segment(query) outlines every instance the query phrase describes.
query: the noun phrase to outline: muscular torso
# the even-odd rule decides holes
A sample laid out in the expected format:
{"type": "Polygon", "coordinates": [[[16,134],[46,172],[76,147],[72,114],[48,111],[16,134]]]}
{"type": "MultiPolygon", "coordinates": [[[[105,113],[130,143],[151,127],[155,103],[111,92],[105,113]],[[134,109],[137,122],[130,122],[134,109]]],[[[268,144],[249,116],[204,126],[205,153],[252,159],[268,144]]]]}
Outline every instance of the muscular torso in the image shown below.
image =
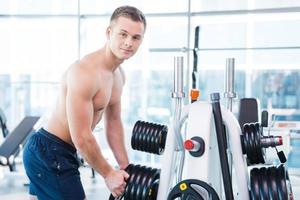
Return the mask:
{"type": "MultiPolygon", "coordinates": [[[[99,86],[96,92],[93,96],[92,100],[93,108],[93,112],[91,128],[93,130],[97,124],[102,118],[103,114],[108,106],[116,102],[120,101],[120,99],[124,82],[124,75],[119,66],[115,71],[111,72],[101,68],[101,61],[99,62],[96,57],[94,59],[92,55],[87,66],[84,65],[80,67],[95,68],[98,74],[93,73],[91,77],[97,79],[96,81],[99,86]]],[[[58,99],[54,110],[45,128],[51,133],[57,136],[66,142],[72,144],[71,135],[69,128],[66,107],[66,98],[68,89],[68,85],[67,78],[70,69],[62,76],[61,86],[58,99]]],[[[72,66],[69,68],[76,67],[79,66],[72,66]]],[[[89,69],[86,70],[89,71],[89,69]]]]}

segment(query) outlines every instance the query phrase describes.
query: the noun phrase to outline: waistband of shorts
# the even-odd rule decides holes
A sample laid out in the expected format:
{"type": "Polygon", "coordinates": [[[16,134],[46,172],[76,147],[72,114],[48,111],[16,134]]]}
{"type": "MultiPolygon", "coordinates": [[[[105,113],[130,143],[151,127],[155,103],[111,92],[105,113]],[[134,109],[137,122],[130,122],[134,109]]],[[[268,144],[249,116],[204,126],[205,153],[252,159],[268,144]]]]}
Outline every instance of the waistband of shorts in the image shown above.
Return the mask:
{"type": "Polygon", "coordinates": [[[76,153],[76,151],[75,147],[68,143],[64,141],[58,137],[44,129],[45,128],[40,128],[37,132],[37,133],[42,135],[49,139],[50,140],[54,142],[59,144],[61,147],[65,148],[73,153],[76,153]]]}

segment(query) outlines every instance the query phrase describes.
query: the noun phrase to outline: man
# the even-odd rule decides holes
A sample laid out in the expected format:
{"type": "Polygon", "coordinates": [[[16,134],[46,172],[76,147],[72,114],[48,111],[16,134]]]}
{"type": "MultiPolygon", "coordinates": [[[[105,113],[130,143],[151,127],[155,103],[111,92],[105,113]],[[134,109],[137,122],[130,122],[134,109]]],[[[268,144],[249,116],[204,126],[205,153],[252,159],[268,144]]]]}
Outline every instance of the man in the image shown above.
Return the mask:
{"type": "Polygon", "coordinates": [[[30,180],[30,199],[49,200],[58,200],[62,199],[81,200],[86,198],[81,182],[78,169],[79,166],[76,155],[76,149],[89,164],[93,168],[103,177],[108,188],[115,197],[120,196],[124,191],[126,184],[125,180],[130,176],[124,170],[129,163],[125,147],[124,140],[123,128],[120,115],[121,109],[121,95],[123,86],[125,82],[125,77],[120,65],[125,60],[133,56],[138,49],[142,41],[146,27],[146,21],[144,16],[141,11],[133,7],[127,6],[123,6],[116,9],[111,17],[110,24],[106,31],[107,41],[103,48],[86,56],[81,60],[70,66],[65,73],[62,80],[62,85],[55,111],[54,111],[45,127],[41,129],[29,139],[24,150],[24,164],[26,172],[30,180]],[[114,170],[104,158],[92,132],[99,120],[104,116],[107,138],[109,144],[119,165],[120,170],[114,170]]]}

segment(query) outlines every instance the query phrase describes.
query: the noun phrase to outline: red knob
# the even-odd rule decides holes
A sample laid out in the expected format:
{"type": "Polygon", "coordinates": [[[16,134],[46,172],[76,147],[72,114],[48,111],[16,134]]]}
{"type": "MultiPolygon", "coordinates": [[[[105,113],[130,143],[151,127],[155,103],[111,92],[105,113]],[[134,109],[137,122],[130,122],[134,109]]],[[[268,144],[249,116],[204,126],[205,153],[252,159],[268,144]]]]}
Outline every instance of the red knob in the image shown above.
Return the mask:
{"type": "Polygon", "coordinates": [[[184,148],[189,151],[193,149],[194,149],[195,146],[193,141],[191,140],[186,140],[184,143],[184,148]]]}

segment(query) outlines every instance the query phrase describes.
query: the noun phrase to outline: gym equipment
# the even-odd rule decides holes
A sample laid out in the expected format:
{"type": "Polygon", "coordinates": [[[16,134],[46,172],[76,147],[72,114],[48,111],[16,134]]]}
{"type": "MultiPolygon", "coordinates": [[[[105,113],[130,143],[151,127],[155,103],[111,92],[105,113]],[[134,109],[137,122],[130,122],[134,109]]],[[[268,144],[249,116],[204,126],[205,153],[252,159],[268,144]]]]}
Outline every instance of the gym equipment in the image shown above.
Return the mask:
{"type": "Polygon", "coordinates": [[[160,174],[160,170],[154,168],[138,165],[129,164],[125,170],[129,175],[126,186],[125,191],[121,197],[117,198],[115,198],[111,195],[110,194],[109,200],[118,200],[122,199],[127,200],[156,200],[157,193],[160,174]]]}
{"type": "MultiPolygon", "coordinates": [[[[200,26],[197,26],[195,29],[194,40],[193,57],[193,63],[192,80],[192,88],[191,92],[196,91],[196,93],[200,91],[197,90],[197,80],[196,75],[197,77],[198,56],[197,52],[199,49],[199,42],[200,26]]],[[[191,95],[191,103],[195,102],[197,100],[197,97],[200,95],[196,95],[196,98],[194,98],[193,99],[193,95],[191,95]]]]}
{"type": "Polygon", "coordinates": [[[190,139],[184,141],[184,147],[190,154],[191,155],[195,157],[198,157],[202,156],[205,150],[205,144],[204,140],[201,137],[195,136],[190,139]]]}
{"type": "Polygon", "coordinates": [[[20,149],[20,145],[22,145],[28,136],[33,130],[33,128],[36,123],[39,119],[41,117],[33,116],[26,116],[17,126],[12,132],[8,134],[8,135],[3,142],[0,147],[0,164],[4,166],[9,166],[11,172],[15,170],[14,164],[14,160],[15,158],[18,154],[20,149]]]}
{"type": "Polygon", "coordinates": [[[134,126],[132,133],[131,141],[131,145],[134,150],[137,150],[156,154],[161,155],[164,151],[167,132],[167,126],[160,125],[158,124],[141,121],[137,121],[134,126]]]}
{"type": "Polygon", "coordinates": [[[236,98],[236,94],[234,90],[234,75],[235,63],[235,59],[233,58],[227,58],[226,61],[225,79],[225,88],[224,97],[226,100],[226,108],[231,111],[232,111],[232,107],[233,99],[236,98]]]}
{"type": "MultiPolygon", "coordinates": [[[[284,200],[293,199],[293,194],[287,170],[285,168],[284,164],[277,166],[262,167],[260,168],[255,167],[250,170],[250,196],[251,200],[270,199],[279,199],[284,200]]],[[[243,135],[241,135],[241,139],[243,152],[246,156],[248,165],[258,164],[265,163],[265,148],[272,147],[276,149],[278,157],[281,163],[285,163],[286,159],[283,152],[278,152],[276,146],[283,145],[282,136],[271,136],[273,135],[264,136],[262,126],[257,122],[255,123],[248,123],[244,124],[243,131],[243,135]]],[[[267,127],[267,123],[264,119],[269,115],[265,112],[262,112],[263,126],[267,127]]]]}
{"type": "MultiPolygon", "coordinates": [[[[117,198],[113,197],[111,193],[109,200],[122,200],[120,199],[129,200],[157,200],[157,195],[160,177],[160,170],[158,169],[139,165],[129,164],[125,170],[129,175],[125,189],[124,194],[117,198]]],[[[146,122],[140,120],[136,122],[132,131],[131,144],[133,149],[146,152],[160,155],[164,152],[167,134],[168,130],[167,126],[154,123],[146,122]]]]}
{"type": "Polygon", "coordinates": [[[195,179],[188,179],[178,183],[171,191],[168,196],[168,200],[174,200],[179,197],[183,200],[204,200],[203,195],[202,197],[201,193],[205,193],[201,190],[202,189],[204,189],[207,197],[206,199],[217,200],[219,200],[218,194],[216,192],[210,185],[205,182],[195,179]]]}
{"type": "MultiPolygon", "coordinates": [[[[180,133],[184,122],[186,122],[186,139],[190,139],[196,136],[201,137],[205,144],[205,149],[203,155],[199,157],[195,157],[189,154],[185,155],[182,180],[195,179],[205,182],[213,188],[219,196],[219,198],[223,198],[223,189],[221,168],[219,152],[212,106],[210,103],[198,101],[184,107],[183,106],[181,118],[177,123],[180,124],[178,132],[180,133]]],[[[221,106],[222,120],[228,131],[228,135],[233,158],[233,166],[235,170],[235,181],[238,191],[234,191],[234,199],[249,200],[247,167],[242,151],[240,138],[241,130],[238,122],[234,115],[228,110],[221,106]]],[[[166,144],[165,152],[162,156],[162,165],[160,181],[157,199],[167,199],[169,192],[173,187],[173,178],[176,173],[178,159],[175,157],[178,150],[176,142],[176,138],[174,128],[176,127],[172,124],[169,128],[166,144]]],[[[179,183],[180,181],[175,182],[179,183]]]]}
{"type": "Polygon", "coordinates": [[[242,129],[245,123],[254,123],[259,121],[259,105],[258,100],[254,98],[242,98],[241,100],[240,98],[239,107],[238,119],[241,129],[242,129]]]}
{"type": "Polygon", "coordinates": [[[0,107],[0,125],[3,137],[4,138],[9,134],[9,130],[7,129],[6,122],[7,120],[4,113],[2,109],[0,107]]]}
{"type": "MultiPolygon", "coordinates": [[[[249,200],[248,181],[246,162],[243,155],[240,140],[241,130],[237,120],[230,111],[222,107],[220,109],[222,116],[219,120],[214,120],[215,115],[212,110],[216,111],[211,103],[197,101],[185,106],[181,108],[181,98],[175,98],[175,109],[174,120],[170,126],[167,138],[165,151],[162,158],[162,165],[160,181],[157,199],[162,200],[167,199],[169,192],[172,190],[174,181],[177,184],[191,179],[195,179],[204,182],[212,187],[220,198],[222,198],[226,189],[226,198],[232,199],[232,195],[238,199],[249,200]],[[222,175],[222,167],[228,165],[224,159],[221,167],[219,148],[226,152],[227,145],[218,145],[215,126],[218,125],[218,130],[221,135],[220,139],[226,144],[226,136],[222,133],[225,129],[223,123],[227,129],[228,137],[233,158],[233,165],[236,170],[236,179],[237,191],[231,192],[232,188],[227,184],[222,184],[222,178],[226,179],[224,183],[230,183],[231,177],[228,178],[228,166],[226,171],[227,175],[222,175]],[[183,135],[185,135],[185,140],[192,140],[197,146],[201,145],[204,149],[203,154],[199,157],[195,157],[190,154],[185,155],[186,151],[191,152],[190,148],[185,149],[183,145],[184,144],[183,135]],[[199,137],[204,141],[203,145],[194,141],[194,137],[199,137]],[[185,130],[185,134],[181,134],[183,125],[186,125],[185,130]],[[222,124],[219,124],[220,120],[222,124]]],[[[178,66],[174,68],[175,73],[174,80],[175,85],[174,88],[184,88],[179,84],[182,76],[176,75],[176,71],[184,71],[176,69],[183,66],[178,66]]],[[[204,195],[202,199],[207,199],[204,195]]],[[[192,198],[198,199],[196,196],[192,198]]]]}
{"type": "Polygon", "coordinates": [[[223,123],[220,105],[220,98],[219,93],[212,93],[211,96],[212,108],[215,124],[216,133],[218,145],[222,175],[223,179],[223,184],[225,192],[226,199],[229,200],[233,200],[232,180],[231,179],[230,170],[228,160],[228,156],[226,151],[227,147],[227,142],[225,133],[225,129],[223,123]]]}
{"type": "MultiPolygon", "coordinates": [[[[243,129],[243,135],[241,135],[241,140],[243,153],[247,155],[247,161],[249,165],[256,164],[264,164],[265,162],[264,156],[265,154],[265,148],[271,147],[275,147],[281,145],[282,145],[283,141],[281,136],[264,136],[263,134],[263,130],[259,123],[258,122],[256,123],[248,123],[244,124],[243,129]]],[[[286,162],[286,159],[283,153],[284,152],[278,152],[279,159],[280,159],[282,163],[286,162]]]]}
{"type": "MultiPolygon", "coordinates": [[[[226,108],[220,105],[220,95],[216,93],[211,94],[211,102],[195,101],[188,105],[182,107],[182,99],[185,95],[183,91],[183,57],[177,57],[174,61],[174,90],[171,95],[175,102],[175,110],[173,120],[169,127],[164,153],[162,159],[159,181],[155,181],[155,186],[150,187],[149,191],[154,191],[155,195],[150,192],[146,196],[140,197],[140,187],[143,187],[143,178],[147,167],[143,166],[131,167],[131,174],[123,196],[125,200],[138,200],[142,199],[173,200],[177,199],[188,200],[205,200],[209,199],[216,200],[222,199],[231,200],[258,200],[273,199],[292,200],[293,196],[287,172],[283,164],[278,167],[262,168],[261,169],[255,168],[250,171],[250,187],[248,184],[248,169],[247,164],[263,161],[263,149],[269,147],[275,147],[281,144],[283,140],[279,137],[269,136],[263,136],[261,126],[255,123],[245,124],[243,134],[240,125],[236,118],[230,110],[232,105],[229,103],[226,108]],[[185,124],[185,133],[181,133],[185,124]],[[233,188],[233,183],[238,187],[233,188]],[[236,180],[231,180],[233,176],[236,180]],[[185,155],[186,151],[190,153],[185,155]],[[227,157],[230,152],[230,157],[227,157]]],[[[146,133],[152,133],[149,123],[140,123],[135,125],[132,143],[136,149],[155,153],[161,152],[159,148],[160,142],[152,144],[145,142],[157,137],[135,133],[140,131],[146,133]]],[[[228,100],[232,100],[233,96],[227,94],[228,100]]]]}
{"type": "Polygon", "coordinates": [[[250,188],[251,200],[272,199],[277,199],[284,200],[293,199],[293,195],[288,173],[285,168],[283,164],[282,164],[277,167],[274,166],[266,168],[267,167],[257,168],[253,168],[250,173],[250,188]]]}

